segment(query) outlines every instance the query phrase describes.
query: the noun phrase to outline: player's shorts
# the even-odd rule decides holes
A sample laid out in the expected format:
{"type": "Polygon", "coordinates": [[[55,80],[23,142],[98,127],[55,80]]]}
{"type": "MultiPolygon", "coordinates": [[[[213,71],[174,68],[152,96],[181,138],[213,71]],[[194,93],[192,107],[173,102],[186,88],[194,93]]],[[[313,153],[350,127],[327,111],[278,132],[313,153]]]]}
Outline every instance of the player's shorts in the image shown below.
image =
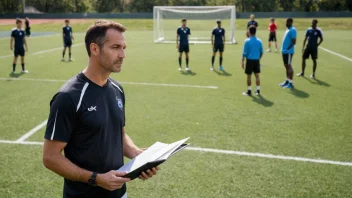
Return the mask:
{"type": "Polygon", "coordinates": [[[269,40],[267,41],[272,42],[276,42],[277,40],[276,36],[276,32],[270,32],[269,35],[269,40]]]}
{"type": "Polygon", "coordinates": [[[224,44],[214,44],[213,52],[219,52],[217,51],[222,52],[224,51],[224,44]]]}
{"type": "Polygon", "coordinates": [[[317,59],[318,57],[318,50],[317,46],[316,48],[312,48],[308,47],[304,50],[303,54],[303,58],[306,59],[308,59],[310,57],[313,59],[317,59]]]}
{"type": "Polygon", "coordinates": [[[15,48],[14,51],[14,55],[15,57],[22,56],[22,57],[25,56],[25,52],[24,48],[15,48]]]}
{"type": "Polygon", "coordinates": [[[251,75],[253,73],[260,73],[260,61],[258,60],[248,60],[247,58],[245,72],[247,75],[251,75]]]}
{"type": "Polygon", "coordinates": [[[25,30],[26,36],[30,36],[31,32],[30,33],[30,28],[26,28],[25,30]]]}
{"type": "Polygon", "coordinates": [[[182,52],[184,52],[188,53],[189,51],[189,44],[180,44],[179,46],[179,50],[180,54],[182,52]]]}
{"type": "Polygon", "coordinates": [[[72,40],[65,40],[64,43],[64,47],[71,47],[72,45],[72,40]]]}
{"type": "Polygon", "coordinates": [[[282,54],[284,64],[287,65],[291,65],[292,64],[292,60],[293,54],[282,54]]]}

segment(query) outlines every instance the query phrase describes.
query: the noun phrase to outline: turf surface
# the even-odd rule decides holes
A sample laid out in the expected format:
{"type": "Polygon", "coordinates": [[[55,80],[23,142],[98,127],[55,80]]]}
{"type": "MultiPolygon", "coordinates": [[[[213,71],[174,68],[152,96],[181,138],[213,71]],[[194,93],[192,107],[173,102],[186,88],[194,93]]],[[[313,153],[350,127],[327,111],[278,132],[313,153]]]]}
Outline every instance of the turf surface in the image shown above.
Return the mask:
{"type": "MultiPolygon", "coordinates": [[[[294,81],[296,89],[290,91],[279,88],[278,84],[285,79],[281,55],[277,53],[265,53],[262,62],[262,97],[245,97],[240,94],[246,89],[245,76],[240,66],[243,36],[242,31],[237,34],[238,45],[227,45],[224,57],[224,66],[227,72],[210,72],[211,49],[209,45],[191,45],[190,64],[192,73],[177,72],[177,53],[174,44],[152,44],[151,20],[122,20],[129,29],[126,33],[127,47],[127,56],[121,73],[111,75],[117,80],[123,82],[138,82],[212,86],[217,86],[217,89],[182,87],[169,87],[123,84],[126,94],[127,132],[139,146],[145,147],[156,141],[171,142],[189,136],[193,147],[221,149],[341,161],[352,161],[351,130],[352,88],[348,83],[352,73],[351,62],[324,51],[320,50],[318,63],[317,80],[296,77],[294,81]]],[[[129,184],[129,197],[351,197],[352,167],[346,166],[320,164],[191,151],[186,151],[177,155],[164,165],[156,177],[146,182],[134,181],[129,184]]],[[[0,144],[0,197],[61,197],[63,179],[44,168],[41,161],[41,145],[22,145],[0,144]]],[[[63,83],[58,82],[21,81],[0,80],[0,140],[15,140],[42,122],[47,119],[50,99],[63,83]]],[[[29,50],[25,61],[30,74],[20,75],[18,71],[15,76],[19,79],[47,79],[66,80],[84,68],[87,63],[87,55],[83,44],[85,30],[91,21],[80,24],[73,24],[74,33],[76,40],[74,44],[81,44],[73,48],[73,62],[60,62],[62,39],[60,35],[28,38],[29,50]]],[[[319,23],[323,30],[325,40],[322,46],[328,49],[351,58],[352,53],[349,49],[352,43],[351,19],[321,19],[319,23]]],[[[298,39],[293,64],[296,73],[300,72],[301,50],[305,30],[309,25],[311,19],[297,19],[298,39]]],[[[10,78],[12,57],[0,58],[0,78],[10,78]]],[[[44,32],[60,32],[61,24],[43,24],[33,27],[33,31],[44,32]]],[[[0,56],[11,55],[8,39],[0,39],[0,56]]],[[[258,34],[266,47],[267,33],[264,20],[260,20],[261,28],[258,34]]],[[[44,128],[28,138],[28,141],[43,141],[44,128]]],[[[306,72],[307,76],[311,73],[312,63],[308,59],[306,72]]],[[[278,33],[278,41],[282,40],[283,28],[278,33]]],[[[237,20],[237,26],[245,24],[246,20],[237,20]]],[[[283,21],[279,19],[279,26],[284,27],[283,21]]],[[[0,26],[1,31],[9,27],[0,26]]]]}

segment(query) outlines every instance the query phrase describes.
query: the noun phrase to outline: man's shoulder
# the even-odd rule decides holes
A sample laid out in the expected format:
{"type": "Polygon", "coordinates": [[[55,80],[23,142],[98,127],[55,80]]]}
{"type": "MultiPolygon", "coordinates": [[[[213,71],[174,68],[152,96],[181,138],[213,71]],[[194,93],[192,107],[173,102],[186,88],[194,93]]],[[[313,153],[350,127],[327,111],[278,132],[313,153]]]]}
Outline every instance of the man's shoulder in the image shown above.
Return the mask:
{"type": "Polygon", "coordinates": [[[118,82],[110,77],[109,76],[109,80],[111,84],[123,94],[124,93],[122,85],[118,82]]]}
{"type": "Polygon", "coordinates": [[[13,32],[17,31],[17,28],[12,28],[11,31],[13,32]]]}
{"type": "Polygon", "coordinates": [[[78,73],[77,75],[68,80],[59,90],[58,93],[65,94],[69,96],[73,99],[79,99],[80,96],[83,90],[87,89],[89,83],[81,78],[80,77],[78,73]]]}

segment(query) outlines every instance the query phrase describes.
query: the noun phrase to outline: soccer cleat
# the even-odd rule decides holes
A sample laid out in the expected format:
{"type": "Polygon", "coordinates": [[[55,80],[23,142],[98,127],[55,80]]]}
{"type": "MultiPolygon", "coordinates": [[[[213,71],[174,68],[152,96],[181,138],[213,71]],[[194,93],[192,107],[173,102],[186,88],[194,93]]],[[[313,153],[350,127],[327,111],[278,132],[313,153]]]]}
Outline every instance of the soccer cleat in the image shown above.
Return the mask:
{"type": "Polygon", "coordinates": [[[178,70],[181,71],[182,71],[182,68],[180,66],[178,70]]]}
{"type": "Polygon", "coordinates": [[[251,96],[251,90],[247,90],[247,91],[242,93],[242,95],[247,96],[251,96]]]}
{"type": "Polygon", "coordinates": [[[15,74],[15,71],[12,71],[12,74],[15,74]]]}
{"type": "Polygon", "coordinates": [[[279,84],[279,86],[284,87],[288,85],[289,83],[289,81],[287,80],[283,83],[279,84]]]}
{"type": "Polygon", "coordinates": [[[271,49],[268,49],[265,51],[270,52],[271,52],[271,49]]]}
{"type": "Polygon", "coordinates": [[[282,88],[293,89],[294,87],[292,83],[288,83],[287,85],[282,88]]]}
{"type": "Polygon", "coordinates": [[[224,70],[223,66],[221,66],[218,68],[222,71],[224,71],[224,70]]]}
{"type": "Polygon", "coordinates": [[[256,90],[255,94],[258,96],[259,94],[260,96],[260,90],[256,90]]]}
{"type": "Polygon", "coordinates": [[[190,70],[189,67],[186,67],[186,71],[189,71],[190,70]]]}
{"type": "Polygon", "coordinates": [[[70,63],[72,60],[72,58],[69,58],[70,63]]]}
{"type": "Polygon", "coordinates": [[[315,74],[311,74],[310,77],[311,79],[315,79],[315,74]]]}
{"type": "Polygon", "coordinates": [[[297,76],[300,77],[304,77],[304,73],[298,73],[297,76]]]}
{"type": "Polygon", "coordinates": [[[211,67],[210,70],[213,71],[214,71],[214,67],[211,67]]]}
{"type": "Polygon", "coordinates": [[[22,73],[29,73],[29,71],[27,70],[22,70],[22,73]]]}
{"type": "Polygon", "coordinates": [[[63,59],[62,57],[61,61],[65,61],[64,57],[63,59]]]}

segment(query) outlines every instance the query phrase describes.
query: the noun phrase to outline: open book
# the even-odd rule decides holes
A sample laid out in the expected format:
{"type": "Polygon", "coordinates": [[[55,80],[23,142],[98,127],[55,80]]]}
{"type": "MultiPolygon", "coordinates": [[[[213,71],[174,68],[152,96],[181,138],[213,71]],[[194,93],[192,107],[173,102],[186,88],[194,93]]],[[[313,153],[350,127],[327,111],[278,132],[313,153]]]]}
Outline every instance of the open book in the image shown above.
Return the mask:
{"type": "Polygon", "coordinates": [[[159,165],[164,162],[171,156],[182,150],[188,146],[190,144],[185,144],[185,143],[189,138],[188,136],[188,138],[169,144],[158,142],[155,143],[146,150],[126,164],[119,169],[117,170],[120,171],[127,172],[129,173],[122,177],[129,178],[132,180],[136,178],[143,172],[158,166],[159,165]]]}

